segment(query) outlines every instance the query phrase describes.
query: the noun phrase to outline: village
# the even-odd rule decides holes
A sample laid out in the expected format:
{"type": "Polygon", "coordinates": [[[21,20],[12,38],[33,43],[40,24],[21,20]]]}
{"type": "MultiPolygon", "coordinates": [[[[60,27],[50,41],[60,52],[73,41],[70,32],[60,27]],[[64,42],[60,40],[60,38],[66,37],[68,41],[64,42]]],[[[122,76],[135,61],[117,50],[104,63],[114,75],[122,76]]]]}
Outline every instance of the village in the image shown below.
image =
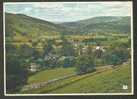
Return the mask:
{"type": "MultiPolygon", "coordinates": [[[[83,42],[81,41],[85,40],[85,38],[83,39],[77,38],[79,39],[71,39],[67,41],[71,44],[72,44],[74,50],[73,51],[77,52],[77,55],[80,56],[83,54],[85,54],[89,51],[93,51],[94,54],[95,52],[97,57],[101,57],[101,55],[105,52],[105,48],[107,47],[108,49],[108,46],[106,46],[105,47],[98,44],[97,45],[89,44],[83,42]]],[[[77,56],[70,55],[64,56],[58,55],[60,54],[56,52],[56,53],[49,52],[48,54],[45,54],[44,59],[44,61],[52,60],[53,63],[58,60],[60,61],[64,61],[66,59],[70,60],[70,62],[77,58],[77,56]]],[[[62,49],[62,45],[63,41],[59,39],[56,39],[54,44],[52,45],[53,49],[56,49],[54,50],[58,51],[62,49]]],[[[36,72],[40,70],[40,68],[39,64],[34,63],[30,63],[30,67],[29,65],[28,70],[31,72],[36,72]]]]}

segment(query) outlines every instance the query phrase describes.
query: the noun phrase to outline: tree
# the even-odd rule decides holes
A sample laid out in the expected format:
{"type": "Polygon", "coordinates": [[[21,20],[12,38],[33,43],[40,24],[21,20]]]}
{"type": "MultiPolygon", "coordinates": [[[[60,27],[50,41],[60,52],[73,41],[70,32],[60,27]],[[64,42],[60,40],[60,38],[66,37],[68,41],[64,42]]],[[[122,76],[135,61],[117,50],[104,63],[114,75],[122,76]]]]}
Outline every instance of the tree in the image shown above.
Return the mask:
{"type": "Polygon", "coordinates": [[[67,57],[63,60],[64,62],[63,63],[63,67],[71,67],[75,65],[75,61],[74,57],[67,57]]]}
{"type": "Polygon", "coordinates": [[[41,68],[45,65],[45,61],[41,58],[38,58],[35,63],[39,65],[41,68]]]}
{"type": "Polygon", "coordinates": [[[122,63],[128,60],[128,59],[130,55],[127,49],[117,47],[117,48],[114,49],[110,51],[107,51],[106,55],[104,57],[106,63],[109,64],[114,65],[114,66],[122,63]]]}
{"type": "Polygon", "coordinates": [[[48,40],[47,43],[48,44],[44,46],[44,51],[45,49],[44,54],[44,58],[45,56],[46,55],[51,52],[53,51],[53,46],[52,48],[53,42],[52,40],[48,40]]]}
{"type": "Polygon", "coordinates": [[[121,63],[120,57],[119,57],[115,54],[109,54],[106,56],[106,60],[105,60],[108,64],[116,66],[114,65],[117,65],[121,63]]]}
{"type": "Polygon", "coordinates": [[[19,89],[26,83],[27,77],[27,67],[25,67],[29,64],[26,61],[26,57],[22,56],[23,55],[19,52],[23,52],[24,51],[19,51],[22,49],[17,49],[15,46],[11,45],[6,45],[6,86],[7,92],[13,92],[19,89]]]}
{"type": "Polygon", "coordinates": [[[78,57],[76,65],[76,72],[79,74],[81,74],[94,71],[95,70],[95,66],[94,59],[92,56],[88,55],[82,55],[78,57]]]}
{"type": "Polygon", "coordinates": [[[73,46],[70,42],[66,41],[68,40],[66,39],[63,37],[61,38],[63,42],[62,45],[62,51],[61,51],[63,56],[74,56],[75,55],[75,51],[73,46]]]}

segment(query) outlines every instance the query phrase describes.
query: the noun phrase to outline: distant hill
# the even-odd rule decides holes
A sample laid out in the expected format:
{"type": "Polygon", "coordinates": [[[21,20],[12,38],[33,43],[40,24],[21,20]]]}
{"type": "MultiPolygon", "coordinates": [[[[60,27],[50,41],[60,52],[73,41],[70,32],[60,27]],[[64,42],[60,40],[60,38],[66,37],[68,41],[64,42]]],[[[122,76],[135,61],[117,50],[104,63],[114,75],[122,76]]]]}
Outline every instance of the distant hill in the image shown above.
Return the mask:
{"type": "Polygon", "coordinates": [[[101,17],[96,17],[84,20],[82,20],[74,22],[69,22],[61,23],[61,25],[67,28],[68,28],[70,29],[68,30],[74,34],[81,34],[85,33],[83,34],[96,33],[105,33],[103,32],[108,33],[130,33],[130,17],[128,16],[124,17],[108,16],[99,16],[101,17]]]}
{"type": "Polygon", "coordinates": [[[43,36],[47,35],[47,36],[51,35],[55,35],[66,34],[66,35],[70,34],[82,34],[99,33],[130,33],[130,17],[124,17],[104,16],[92,18],[84,20],[82,20],[74,22],[69,22],[61,23],[59,24],[43,20],[35,18],[21,14],[14,14],[6,13],[5,16],[5,26],[6,36],[11,36],[9,37],[15,36],[19,36],[17,35],[23,36],[21,35],[34,38],[33,37],[43,36]]]}
{"type": "Polygon", "coordinates": [[[32,36],[36,37],[34,36],[47,35],[57,35],[63,32],[64,30],[64,28],[59,25],[57,25],[53,23],[46,21],[35,18],[21,14],[14,14],[6,13],[5,16],[5,26],[6,36],[13,35],[11,36],[20,35],[32,36]]]}

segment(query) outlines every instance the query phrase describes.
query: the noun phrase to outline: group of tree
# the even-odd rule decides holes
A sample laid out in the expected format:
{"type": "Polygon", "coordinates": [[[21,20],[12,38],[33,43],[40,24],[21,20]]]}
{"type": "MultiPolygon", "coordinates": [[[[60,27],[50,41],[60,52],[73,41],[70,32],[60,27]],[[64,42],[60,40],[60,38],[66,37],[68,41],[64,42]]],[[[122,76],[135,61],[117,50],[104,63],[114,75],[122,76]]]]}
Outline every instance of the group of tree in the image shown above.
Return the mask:
{"type": "Polygon", "coordinates": [[[57,51],[57,49],[53,48],[52,45],[54,45],[55,42],[51,40],[49,40],[45,48],[45,54],[51,53],[55,54],[60,57],[57,57],[53,59],[51,58],[50,60],[46,61],[41,61],[42,64],[42,62],[45,63],[41,65],[45,66],[49,68],[61,67],[69,67],[74,66],[76,67],[76,71],[80,73],[87,72],[94,70],[96,65],[97,65],[97,61],[99,60],[101,66],[102,65],[114,65],[114,66],[122,63],[126,61],[127,61],[130,56],[130,52],[131,51],[127,50],[130,46],[130,42],[121,42],[117,43],[117,42],[112,43],[112,47],[111,45],[108,49],[104,49],[107,51],[103,52],[101,50],[95,51],[92,50],[94,49],[88,48],[87,49],[86,53],[79,55],[78,52],[82,52],[82,48],[81,46],[76,49],[78,50],[75,50],[73,44],[69,42],[68,41],[66,38],[62,37],[61,39],[62,41],[61,46],[63,47],[59,50],[61,51],[57,51]],[[73,59],[67,58],[67,57],[72,56],[74,57],[73,59]],[[62,56],[65,57],[63,60],[60,60],[60,59],[62,56]]]}
{"type": "Polygon", "coordinates": [[[38,59],[40,56],[39,52],[35,48],[28,46],[30,45],[24,44],[23,44],[18,47],[17,46],[17,45],[10,43],[8,44],[6,44],[6,87],[8,92],[11,92],[19,90],[25,83],[26,85],[28,74],[29,76],[28,66],[31,65],[29,64],[34,62],[39,64],[40,63],[38,59]]]}
{"type": "Polygon", "coordinates": [[[7,77],[6,75],[7,84],[6,82],[7,91],[12,92],[21,88],[26,83],[28,75],[29,74],[28,67],[30,64],[31,63],[35,63],[41,66],[41,68],[48,68],[50,69],[55,68],[62,67],[66,68],[72,66],[76,68],[76,73],[79,74],[83,74],[85,73],[94,71],[97,64],[96,65],[96,60],[100,59],[101,60],[105,63],[101,63],[101,65],[105,64],[106,65],[117,65],[127,61],[130,56],[130,51],[128,50],[130,43],[131,42],[125,43],[118,43],[117,45],[117,42],[112,44],[114,46],[112,46],[104,52],[98,51],[94,51],[89,47],[87,47],[87,49],[85,53],[79,55],[78,52],[82,52],[82,48],[81,46],[76,49],[74,47],[72,43],[68,41],[65,37],[61,37],[62,42],[60,44],[62,47],[59,49],[54,48],[53,45],[56,45],[54,40],[48,40],[45,44],[43,48],[43,52],[39,52],[36,47],[36,44],[32,44],[34,45],[31,47],[26,44],[21,45],[20,47],[16,47],[15,45],[9,44],[6,45],[6,73],[7,77]],[[55,56],[50,56],[52,57],[48,60],[46,60],[44,59],[45,55],[57,55],[55,56]],[[101,56],[99,57],[98,58],[98,53],[101,53],[101,56]]]}
{"type": "Polygon", "coordinates": [[[120,43],[118,44],[113,43],[113,46],[109,47],[111,48],[106,51],[108,52],[104,54],[104,57],[103,57],[106,64],[114,65],[114,66],[119,64],[123,64],[122,63],[127,61],[130,57],[131,50],[128,48],[129,44],[122,43],[118,42],[120,43]]]}
{"type": "Polygon", "coordinates": [[[76,63],[76,70],[77,74],[82,74],[94,71],[95,69],[95,63],[94,58],[90,55],[82,55],[78,57],[76,63]]]}
{"type": "MultiPolygon", "coordinates": [[[[7,92],[12,92],[16,90],[19,90],[22,85],[26,83],[27,77],[27,70],[25,66],[27,66],[28,63],[26,59],[28,59],[29,55],[28,57],[28,53],[24,53],[26,52],[21,48],[18,48],[15,46],[11,44],[7,44],[6,47],[6,84],[7,92]]],[[[23,47],[24,49],[26,48],[24,47],[23,47]]]]}

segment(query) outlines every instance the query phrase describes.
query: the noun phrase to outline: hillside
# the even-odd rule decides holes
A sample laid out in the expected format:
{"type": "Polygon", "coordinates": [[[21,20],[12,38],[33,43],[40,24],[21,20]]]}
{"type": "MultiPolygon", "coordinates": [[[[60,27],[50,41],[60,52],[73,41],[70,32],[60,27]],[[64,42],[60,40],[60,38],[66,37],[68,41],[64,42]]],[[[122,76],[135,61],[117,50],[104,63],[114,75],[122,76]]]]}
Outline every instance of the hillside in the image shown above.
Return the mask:
{"type": "Polygon", "coordinates": [[[107,16],[99,16],[101,17],[96,17],[84,20],[82,20],[74,22],[70,22],[62,23],[61,25],[67,28],[69,28],[69,31],[73,33],[74,34],[81,34],[86,33],[84,34],[95,33],[130,33],[130,17],[126,16],[128,17],[123,17],[107,16]]]}
{"type": "Polygon", "coordinates": [[[70,35],[73,34],[81,35],[82,34],[99,33],[130,33],[130,17],[116,17],[112,16],[102,17],[104,16],[92,18],[84,20],[82,20],[74,22],[67,22],[59,24],[42,20],[28,16],[21,14],[14,14],[6,13],[5,18],[5,24],[6,36],[26,36],[32,38],[32,37],[45,36],[50,36],[64,34],[70,35]]]}
{"type": "Polygon", "coordinates": [[[41,20],[39,19],[28,16],[21,14],[14,14],[6,13],[5,16],[5,23],[6,36],[16,36],[20,35],[25,36],[34,37],[46,35],[57,35],[64,31],[64,30],[65,29],[60,26],[50,22],[41,20]]]}
{"type": "Polygon", "coordinates": [[[102,72],[92,76],[93,75],[86,77],[84,77],[78,81],[75,82],[67,85],[68,86],[61,87],[55,90],[50,91],[53,93],[71,93],[69,92],[76,93],[101,93],[105,92],[112,93],[116,93],[131,92],[131,87],[130,89],[131,84],[130,79],[131,79],[130,74],[130,65],[120,65],[122,66],[116,69],[112,69],[107,71],[102,72]],[[124,90],[123,87],[123,85],[127,85],[128,87],[128,89],[124,90]]]}
{"type": "MultiPolygon", "coordinates": [[[[30,90],[26,91],[22,91],[21,93],[97,93],[95,92],[100,93],[106,92],[109,93],[129,92],[131,91],[131,87],[130,89],[131,84],[130,79],[131,79],[130,74],[131,72],[130,63],[126,63],[128,64],[118,65],[118,67],[116,68],[111,68],[106,66],[102,68],[97,69],[97,71],[92,73],[89,73],[82,75],[79,76],[79,75],[62,80],[55,82],[52,83],[44,87],[37,89],[30,90]],[[122,89],[123,85],[127,85],[129,87],[126,90],[122,89]]],[[[48,75],[53,76],[57,76],[52,72],[48,71],[48,75]]],[[[38,79],[39,81],[39,78],[37,78],[34,80],[38,79]]],[[[65,68],[64,71],[66,71],[65,68]]],[[[62,73],[62,70],[61,71],[62,73]]],[[[46,72],[45,73],[46,75],[46,72]]],[[[44,74],[43,75],[44,77],[44,74]]],[[[42,75],[41,76],[42,78],[42,75]]]]}

